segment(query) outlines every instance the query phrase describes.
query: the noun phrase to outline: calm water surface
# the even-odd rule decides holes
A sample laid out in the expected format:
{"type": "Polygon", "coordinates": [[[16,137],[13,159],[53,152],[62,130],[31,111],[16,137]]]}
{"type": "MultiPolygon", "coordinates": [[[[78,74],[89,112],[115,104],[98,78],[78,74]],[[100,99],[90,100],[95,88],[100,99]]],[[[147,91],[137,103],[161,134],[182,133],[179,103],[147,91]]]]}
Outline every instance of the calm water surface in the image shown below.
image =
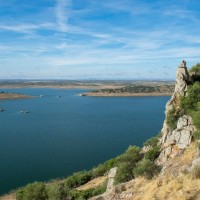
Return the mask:
{"type": "Polygon", "coordinates": [[[9,89],[5,90],[38,96],[45,93],[45,98],[39,98],[19,100],[1,101],[0,108],[4,108],[6,111],[0,113],[0,194],[4,193],[30,182],[37,181],[44,181],[60,177],[65,177],[73,172],[90,168],[125,151],[129,145],[141,145],[145,140],[158,133],[161,129],[164,118],[164,113],[165,105],[169,97],[82,97],[75,95],[84,91],[82,90],[44,89],[9,89]],[[30,114],[21,114],[19,110],[29,110],[30,114]],[[58,94],[62,98],[56,98],[58,94]]]}

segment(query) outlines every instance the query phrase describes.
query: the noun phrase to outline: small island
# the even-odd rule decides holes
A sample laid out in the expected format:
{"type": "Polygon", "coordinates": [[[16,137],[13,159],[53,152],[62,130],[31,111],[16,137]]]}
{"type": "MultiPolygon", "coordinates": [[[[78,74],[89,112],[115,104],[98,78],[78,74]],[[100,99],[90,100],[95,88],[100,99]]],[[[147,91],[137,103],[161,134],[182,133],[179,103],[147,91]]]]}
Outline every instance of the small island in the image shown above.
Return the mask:
{"type": "Polygon", "coordinates": [[[0,101],[3,100],[8,100],[19,99],[23,99],[32,98],[32,96],[25,95],[16,93],[10,93],[2,91],[0,93],[0,101]]]}

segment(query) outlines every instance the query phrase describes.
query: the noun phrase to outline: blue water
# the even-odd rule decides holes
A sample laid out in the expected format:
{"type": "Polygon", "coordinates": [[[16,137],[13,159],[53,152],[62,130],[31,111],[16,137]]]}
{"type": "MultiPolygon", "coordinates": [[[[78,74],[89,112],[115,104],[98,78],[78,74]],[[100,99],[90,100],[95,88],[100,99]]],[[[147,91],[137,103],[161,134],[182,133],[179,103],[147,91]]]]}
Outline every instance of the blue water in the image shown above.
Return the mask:
{"type": "Polygon", "coordinates": [[[0,113],[0,194],[4,193],[33,181],[46,181],[55,178],[65,177],[73,172],[90,168],[125,151],[129,145],[141,145],[145,140],[158,133],[161,129],[164,118],[164,113],[165,105],[169,97],[82,97],[75,95],[84,91],[82,90],[46,89],[8,89],[3,91],[9,91],[38,96],[45,93],[45,98],[39,98],[19,100],[1,101],[0,108],[4,108],[6,111],[0,113]],[[27,110],[31,112],[27,114],[19,113],[20,110],[27,110]],[[56,98],[58,94],[62,98],[56,98]]]}

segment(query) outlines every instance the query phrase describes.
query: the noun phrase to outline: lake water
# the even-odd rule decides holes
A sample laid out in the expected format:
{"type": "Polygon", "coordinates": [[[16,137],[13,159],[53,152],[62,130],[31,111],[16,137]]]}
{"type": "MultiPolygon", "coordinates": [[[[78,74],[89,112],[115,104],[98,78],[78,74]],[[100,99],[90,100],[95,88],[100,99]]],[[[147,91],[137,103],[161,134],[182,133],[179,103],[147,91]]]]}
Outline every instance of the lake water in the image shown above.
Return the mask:
{"type": "Polygon", "coordinates": [[[82,90],[45,89],[8,89],[3,91],[9,91],[38,96],[45,93],[45,98],[39,98],[19,100],[1,101],[0,108],[4,108],[6,111],[0,113],[0,194],[4,193],[33,181],[46,181],[54,178],[65,177],[73,172],[90,168],[98,164],[116,156],[124,152],[129,145],[141,145],[145,140],[158,133],[161,129],[164,118],[165,105],[169,97],[81,97],[75,94],[86,92],[82,90]],[[23,114],[19,112],[21,110],[29,110],[30,114],[23,114]],[[56,98],[58,94],[62,98],[56,98]]]}

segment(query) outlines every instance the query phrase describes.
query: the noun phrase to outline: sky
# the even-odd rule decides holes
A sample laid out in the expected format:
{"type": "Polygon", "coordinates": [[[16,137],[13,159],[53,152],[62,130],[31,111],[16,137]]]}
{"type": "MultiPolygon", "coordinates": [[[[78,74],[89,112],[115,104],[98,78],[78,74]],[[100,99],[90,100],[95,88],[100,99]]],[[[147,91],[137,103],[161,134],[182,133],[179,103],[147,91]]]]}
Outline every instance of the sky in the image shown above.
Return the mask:
{"type": "Polygon", "coordinates": [[[133,80],[142,79],[149,79],[174,80],[177,67],[184,58],[187,62],[188,68],[200,61],[200,0],[36,0],[32,1],[28,0],[0,0],[0,79],[114,79],[118,80],[125,79],[133,80]]]}

